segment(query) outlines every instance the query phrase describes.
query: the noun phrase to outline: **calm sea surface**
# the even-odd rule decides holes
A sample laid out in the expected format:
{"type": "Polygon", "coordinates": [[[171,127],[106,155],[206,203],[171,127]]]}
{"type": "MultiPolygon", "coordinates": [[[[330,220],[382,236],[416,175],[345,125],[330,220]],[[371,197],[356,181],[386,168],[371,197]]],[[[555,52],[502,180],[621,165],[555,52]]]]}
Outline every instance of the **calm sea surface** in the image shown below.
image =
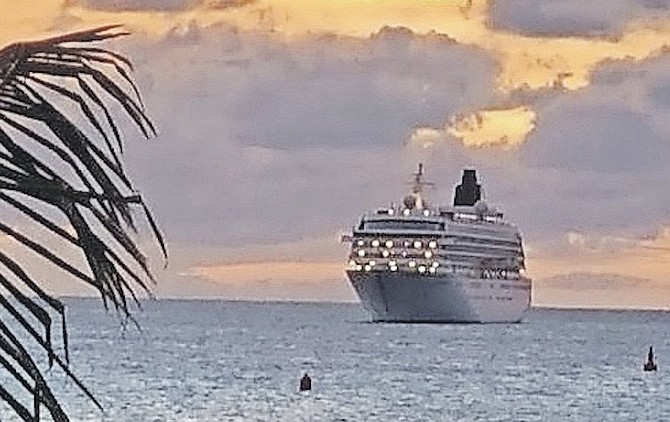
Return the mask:
{"type": "MultiPolygon", "coordinates": [[[[68,300],[71,359],[75,371],[102,402],[106,412],[100,412],[72,385],[55,372],[50,377],[73,421],[564,421],[670,421],[670,312],[571,311],[533,310],[522,324],[473,325],[370,324],[357,304],[219,302],[215,301],[149,301],[137,315],[143,331],[128,327],[124,330],[115,315],[103,312],[97,300],[68,300]],[[641,369],[649,345],[655,346],[660,371],[646,374],[641,369]],[[313,377],[313,390],[309,393],[297,393],[298,380],[305,371],[313,377]]],[[[0,406],[0,421],[13,420],[5,407],[0,406]]],[[[8,385],[6,375],[0,371],[0,383],[8,385]]]]}

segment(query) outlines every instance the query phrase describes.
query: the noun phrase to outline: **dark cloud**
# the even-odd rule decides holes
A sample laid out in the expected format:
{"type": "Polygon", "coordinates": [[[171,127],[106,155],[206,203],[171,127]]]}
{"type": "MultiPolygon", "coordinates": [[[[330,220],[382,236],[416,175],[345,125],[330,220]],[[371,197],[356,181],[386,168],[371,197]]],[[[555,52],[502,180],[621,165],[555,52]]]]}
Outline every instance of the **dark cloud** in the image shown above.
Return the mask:
{"type": "Polygon", "coordinates": [[[535,108],[539,115],[537,128],[519,152],[519,168],[514,171],[523,187],[515,197],[514,204],[524,200],[528,205],[520,208],[525,228],[533,235],[545,236],[570,230],[606,232],[642,232],[670,219],[670,196],[659,195],[670,180],[670,171],[666,164],[670,159],[670,127],[667,123],[670,111],[662,106],[664,101],[670,101],[670,95],[663,87],[668,86],[665,71],[670,64],[670,58],[662,57],[641,64],[628,63],[608,64],[595,74],[591,86],[579,92],[536,99],[535,108]]]}
{"type": "Polygon", "coordinates": [[[662,136],[647,117],[631,110],[624,104],[611,104],[605,102],[594,104],[558,100],[560,104],[552,107],[551,111],[545,113],[541,123],[528,142],[527,154],[534,165],[570,170],[592,170],[598,172],[629,173],[652,173],[662,168],[670,154],[670,146],[662,141],[662,136]]]}
{"type": "Polygon", "coordinates": [[[499,0],[492,3],[489,19],[489,25],[495,28],[509,30],[525,34],[540,36],[618,36],[625,26],[637,19],[658,17],[660,13],[667,13],[670,8],[670,0],[648,0],[644,1],[630,0],[583,1],[579,0],[499,0]]]}
{"type": "MultiPolygon", "coordinates": [[[[402,143],[414,124],[442,122],[445,113],[488,100],[495,73],[492,63],[480,51],[457,45],[442,37],[414,35],[405,31],[388,29],[369,40],[358,40],[333,36],[307,39],[288,44],[269,34],[239,32],[222,27],[171,35],[157,43],[147,41],[128,46],[128,52],[137,62],[138,80],[160,132],[160,142],[129,142],[127,158],[132,172],[154,205],[168,235],[176,240],[215,245],[232,245],[250,243],[273,243],[338,232],[353,223],[363,210],[401,199],[406,187],[404,183],[415,167],[417,158],[407,154],[402,143]]],[[[456,181],[457,170],[450,173],[456,181]]]]}
{"type": "Polygon", "coordinates": [[[530,99],[539,116],[537,129],[519,151],[469,150],[457,143],[446,143],[431,150],[416,150],[401,144],[413,125],[443,121],[444,113],[488,103],[494,70],[478,51],[455,46],[449,41],[393,30],[364,41],[331,36],[288,45],[268,35],[215,28],[171,35],[157,44],[136,45],[130,49],[138,64],[140,84],[145,90],[150,111],[157,121],[161,135],[158,143],[132,143],[126,156],[138,182],[154,202],[169,235],[179,241],[225,246],[286,241],[334,233],[352,224],[362,211],[400,199],[404,193],[407,176],[420,160],[426,163],[430,178],[438,184],[433,194],[436,202],[448,203],[461,167],[474,166],[480,170],[488,200],[501,204],[531,242],[564,236],[569,230],[605,232],[644,232],[669,219],[670,197],[661,194],[670,179],[667,117],[668,110],[655,105],[665,99],[666,71],[670,59],[660,58],[641,64],[609,64],[594,75],[593,85],[579,92],[562,95],[554,93],[530,99]]]}
{"type": "Polygon", "coordinates": [[[114,11],[141,11],[146,10],[169,11],[183,10],[191,8],[199,2],[196,0],[70,0],[67,4],[75,5],[97,10],[114,11]]]}
{"type": "Polygon", "coordinates": [[[200,0],[200,3],[210,9],[224,9],[242,7],[253,4],[257,3],[257,0],[200,0]]]}
{"type": "MultiPolygon", "coordinates": [[[[387,28],[368,40],[334,36],[310,37],[288,43],[271,33],[245,32],[222,26],[205,29],[195,27],[173,32],[160,41],[129,39],[125,49],[137,64],[139,82],[160,132],[159,142],[128,142],[126,158],[132,175],[152,204],[169,240],[175,245],[198,245],[226,259],[225,249],[252,244],[251,249],[319,237],[331,237],[335,248],[323,253],[322,260],[337,260],[337,233],[350,227],[363,211],[401,199],[409,176],[419,161],[426,162],[429,178],[437,184],[431,195],[435,202],[448,203],[462,166],[477,167],[488,199],[501,207],[520,227],[527,242],[547,242],[564,236],[570,230],[591,233],[644,232],[668,220],[670,197],[664,194],[670,175],[664,164],[670,157],[666,95],[668,59],[662,57],[642,63],[608,63],[594,75],[592,86],[575,93],[551,92],[527,98],[529,106],[538,113],[538,128],[519,150],[468,149],[453,141],[426,151],[402,144],[414,125],[439,125],[447,114],[491,105],[496,68],[481,51],[458,45],[443,37],[417,35],[402,29],[387,28]]],[[[196,263],[199,255],[188,255],[196,263]]]]}
{"type": "MultiPolygon", "coordinates": [[[[229,113],[235,120],[240,138],[247,144],[284,148],[295,148],[330,145],[346,146],[385,145],[399,142],[405,138],[411,127],[419,122],[438,122],[448,113],[462,108],[481,99],[492,86],[493,65],[490,60],[466,47],[458,46],[437,37],[418,37],[407,30],[386,28],[371,39],[363,41],[336,37],[327,37],[293,46],[265,45],[262,51],[246,51],[244,87],[229,113]]],[[[245,49],[259,50],[247,45],[245,49]]]]}
{"type": "Polygon", "coordinates": [[[658,82],[658,84],[654,86],[649,88],[648,94],[654,106],[666,111],[666,112],[670,112],[670,78],[658,82]]]}

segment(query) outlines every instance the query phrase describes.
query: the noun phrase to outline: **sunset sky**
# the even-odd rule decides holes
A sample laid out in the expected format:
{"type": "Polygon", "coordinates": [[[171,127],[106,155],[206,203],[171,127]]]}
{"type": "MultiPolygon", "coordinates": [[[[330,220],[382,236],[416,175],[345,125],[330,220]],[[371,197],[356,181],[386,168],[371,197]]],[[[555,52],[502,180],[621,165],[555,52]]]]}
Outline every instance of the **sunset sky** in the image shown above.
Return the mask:
{"type": "MultiPolygon", "coordinates": [[[[111,23],[122,23],[133,35],[106,43],[135,62],[135,76],[160,135],[144,142],[129,125],[125,157],[130,175],[153,208],[170,245],[171,264],[165,271],[155,253],[158,297],[223,297],[230,298],[352,301],[356,299],[344,276],[347,248],[337,240],[365,210],[400,199],[418,162],[424,162],[435,188],[430,194],[433,202],[448,203],[463,166],[477,167],[488,201],[499,205],[523,232],[529,273],[534,280],[534,305],[670,308],[670,31],[670,0],[341,0],[30,0],[0,4],[0,45],[111,23]]],[[[52,280],[51,291],[64,294],[96,294],[65,278],[52,280]]]]}

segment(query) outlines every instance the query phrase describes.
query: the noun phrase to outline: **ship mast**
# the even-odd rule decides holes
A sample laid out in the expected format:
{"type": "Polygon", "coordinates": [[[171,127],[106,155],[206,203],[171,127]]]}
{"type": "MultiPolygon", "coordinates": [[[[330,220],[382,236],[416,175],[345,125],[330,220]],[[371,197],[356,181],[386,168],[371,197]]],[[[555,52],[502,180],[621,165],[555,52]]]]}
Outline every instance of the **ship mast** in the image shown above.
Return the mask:
{"type": "Polygon", "coordinates": [[[429,186],[433,186],[433,182],[427,182],[423,180],[424,171],[423,168],[423,163],[419,163],[417,172],[414,174],[414,178],[412,186],[412,195],[416,198],[415,207],[416,209],[420,210],[424,209],[427,202],[424,196],[424,187],[429,186]]]}

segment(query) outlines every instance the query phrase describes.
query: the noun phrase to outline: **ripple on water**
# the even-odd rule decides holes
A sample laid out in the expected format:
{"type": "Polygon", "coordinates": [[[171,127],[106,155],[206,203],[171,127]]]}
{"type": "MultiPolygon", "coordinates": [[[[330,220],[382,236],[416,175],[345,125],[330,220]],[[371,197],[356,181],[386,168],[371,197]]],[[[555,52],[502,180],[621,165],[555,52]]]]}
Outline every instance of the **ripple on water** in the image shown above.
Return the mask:
{"type": "MultiPolygon", "coordinates": [[[[77,300],[69,302],[71,356],[75,370],[101,401],[107,410],[101,415],[83,396],[58,376],[50,377],[75,421],[415,421],[483,420],[488,421],[601,420],[670,420],[670,377],[663,377],[663,356],[670,356],[670,336],[665,335],[670,318],[667,313],[631,312],[533,311],[524,324],[498,325],[452,325],[368,324],[358,305],[176,301],[149,302],[138,316],[143,332],[120,328],[117,320],[99,311],[97,301],[77,300]],[[658,373],[642,373],[641,368],[649,344],[654,345],[662,367],[658,373]],[[298,379],[306,371],[313,377],[313,390],[306,394],[297,393],[298,379]]],[[[10,420],[6,407],[0,406],[1,421],[10,420]]]]}

